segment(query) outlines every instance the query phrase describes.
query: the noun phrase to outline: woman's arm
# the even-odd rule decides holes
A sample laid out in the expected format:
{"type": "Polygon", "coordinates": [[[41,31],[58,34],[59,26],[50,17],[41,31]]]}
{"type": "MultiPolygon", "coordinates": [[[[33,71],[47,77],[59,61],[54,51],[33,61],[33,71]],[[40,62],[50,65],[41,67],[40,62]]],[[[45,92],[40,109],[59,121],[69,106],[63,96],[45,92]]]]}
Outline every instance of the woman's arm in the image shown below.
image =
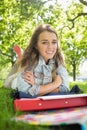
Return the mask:
{"type": "Polygon", "coordinates": [[[68,92],[69,90],[69,78],[68,73],[66,69],[63,65],[60,64],[57,71],[57,75],[60,75],[62,79],[62,83],[59,87],[59,91],[62,92],[68,92]]]}
{"type": "Polygon", "coordinates": [[[44,95],[48,93],[54,92],[58,92],[59,91],[58,87],[62,84],[62,79],[60,75],[57,75],[52,83],[46,84],[47,85],[42,85],[41,84],[40,89],[38,93],[38,96],[44,95]]]}
{"type": "Polygon", "coordinates": [[[58,75],[57,74],[53,82],[45,85],[40,85],[36,84],[34,80],[34,76],[32,72],[28,71],[27,71],[23,73],[22,78],[24,79],[24,83],[22,79],[21,79],[20,83],[21,82],[20,88],[21,86],[20,90],[24,90],[22,89],[26,90],[25,89],[32,95],[38,94],[37,95],[39,96],[47,94],[53,92],[58,92],[58,88],[62,83],[62,78],[58,75]]]}
{"type": "Polygon", "coordinates": [[[54,92],[58,92],[58,91],[62,92],[66,92],[70,90],[67,89],[69,89],[69,85],[68,74],[66,68],[61,65],[59,65],[56,75],[56,76],[53,81],[53,82],[46,84],[41,85],[37,83],[35,83],[35,79],[33,78],[35,78],[33,73],[29,71],[24,72],[23,75],[21,73],[19,80],[18,79],[19,85],[17,86],[21,89],[18,90],[28,93],[30,93],[32,96],[37,95],[39,96],[54,92]]]}

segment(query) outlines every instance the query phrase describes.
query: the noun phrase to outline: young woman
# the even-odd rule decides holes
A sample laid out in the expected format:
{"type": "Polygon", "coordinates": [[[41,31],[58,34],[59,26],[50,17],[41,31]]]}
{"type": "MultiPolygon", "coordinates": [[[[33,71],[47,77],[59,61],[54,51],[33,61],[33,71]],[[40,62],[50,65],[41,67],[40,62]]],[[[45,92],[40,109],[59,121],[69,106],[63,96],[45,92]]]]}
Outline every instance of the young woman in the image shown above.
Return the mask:
{"type": "Polygon", "coordinates": [[[70,92],[69,89],[69,83],[68,74],[66,68],[65,69],[64,59],[60,48],[59,41],[56,31],[49,25],[40,25],[34,32],[31,38],[30,42],[28,46],[25,50],[22,57],[22,61],[21,59],[19,70],[23,70],[19,73],[19,71],[15,74],[11,75],[8,79],[9,83],[11,83],[11,87],[14,88],[14,86],[18,89],[19,93],[19,97],[31,97],[29,98],[45,95],[67,94],[72,93],[76,91],[79,92],[79,91],[78,87],[73,88],[70,92]],[[13,79],[11,78],[10,77],[13,77],[13,79]],[[10,79],[12,80],[9,80],[10,79]]]}
{"type": "Polygon", "coordinates": [[[24,92],[26,94],[31,97],[36,96],[47,95],[51,94],[55,94],[59,92],[68,92],[69,90],[69,84],[68,75],[67,71],[65,67],[63,56],[60,49],[59,40],[56,31],[49,25],[40,25],[35,31],[32,36],[31,39],[31,40],[27,48],[25,49],[22,60],[21,61],[21,67],[25,69],[18,75],[17,80],[17,87],[20,92],[24,92]]]}

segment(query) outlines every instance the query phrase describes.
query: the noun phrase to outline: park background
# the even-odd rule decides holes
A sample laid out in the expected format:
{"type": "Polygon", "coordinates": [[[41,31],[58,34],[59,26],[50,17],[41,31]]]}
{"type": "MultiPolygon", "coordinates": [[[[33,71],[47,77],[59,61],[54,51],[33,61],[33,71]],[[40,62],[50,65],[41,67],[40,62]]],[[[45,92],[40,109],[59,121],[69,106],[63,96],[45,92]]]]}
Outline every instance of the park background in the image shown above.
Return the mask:
{"type": "Polygon", "coordinates": [[[87,52],[87,2],[83,0],[61,0],[63,1],[57,0],[8,0],[1,0],[0,3],[0,86],[1,88],[3,82],[14,63],[16,59],[16,56],[13,50],[14,45],[18,45],[22,48],[25,49],[28,44],[34,29],[40,24],[44,23],[49,24],[51,24],[56,30],[58,34],[60,42],[61,50],[62,48],[65,58],[66,64],[69,74],[73,81],[77,79],[81,79],[82,78],[81,74],[85,73],[83,77],[84,79],[82,80],[87,80],[87,52]],[[82,64],[85,63],[85,65],[82,64]]]}
{"type": "MultiPolygon", "coordinates": [[[[2,125],[3,123],[2,129],[4,130],[6,126],[3,122],[7,123],[9,127],[8,128],[13,130],[12,126],[11,129],[6,117],[9,117],[13,115],[14,115],[13,109],[9,103],[10,102],[12,102],[12,100],[6,97],[9,90],[5,89],[4,88],[4,81],[11,68],[14,64],[16,60],[17,56],[15,54],[13,50],[14,45],[18,45],[22,48],[25,49],[28,44],[32,34],[35,28],[39,25],[44,23],[45,24],[50,24],[54,27],[58,34],[60,43],[60,46],[63,51],[65,59],[66,65],[66,67],[69,73],[70,79],[70,85],[73,86],[74,84],[78,84],[84,91],[86,94],[87,90],[87,1],[85,0],[0,0],[0,95],[2,100],[0,103],[0,105],[2,105],[0,114],[3,120],[2,121],[2,125]],[[2,113],[9,113],[3,117],[2,113]],[[5,109],[3,109],[5,103],[6,105],[5,109]]],[[[15,125],[13,129],[17,129],[15,125]]]]}

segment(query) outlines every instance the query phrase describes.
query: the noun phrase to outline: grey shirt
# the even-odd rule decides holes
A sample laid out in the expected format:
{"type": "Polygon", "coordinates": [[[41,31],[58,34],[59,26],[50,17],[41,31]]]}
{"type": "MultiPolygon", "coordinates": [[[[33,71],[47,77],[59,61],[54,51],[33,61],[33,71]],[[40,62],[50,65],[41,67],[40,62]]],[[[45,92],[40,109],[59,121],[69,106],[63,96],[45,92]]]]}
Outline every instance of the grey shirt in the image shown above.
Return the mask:
{"type": "MultiPolygon", "coordinates": [[[[17,78],[17,86],[18,90],[23,92],[28,93],[33,96],[38,94],[38,93],[40,89],[40,87],[43,83],[44,85],[52,82],[52,71],[54,68],[54,60],[52,59],[50,59],[48,64],[46,66],[46,64],[43,58],[40,56],[39,59],[38,65],[34,68],[33,72],[35,80],[35,85],[31,85],[24,81],[24,78],[23,80],[22,75],[24,71],[19,74],[17,78]]],[[[59,91],[61,92],[65,92],[69,91],[69,83],[68,74],[66,69],[60,62],[59,60],[58,62],[58,66],[59,64],[56,74],[61,76],[63,80],[61,85],[59,87],[59,91]]]]}

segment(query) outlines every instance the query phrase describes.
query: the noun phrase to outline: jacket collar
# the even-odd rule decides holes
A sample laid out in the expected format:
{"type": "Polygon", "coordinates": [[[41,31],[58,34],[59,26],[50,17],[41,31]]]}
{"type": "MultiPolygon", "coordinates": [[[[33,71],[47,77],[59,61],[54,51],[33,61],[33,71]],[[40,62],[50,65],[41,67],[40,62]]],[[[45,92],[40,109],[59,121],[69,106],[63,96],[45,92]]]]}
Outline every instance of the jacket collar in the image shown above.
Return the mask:
{"type": "MultiPolygon", "coordinates": [[[[41,55],[39,57],[39,63],[37,64],[42,65],[46,65],[46,64],[45,61],[41,55]]],[[[52,64],[54,64],[54,59],[50,59],[48,64],[47,65],[52,64]]]]}

